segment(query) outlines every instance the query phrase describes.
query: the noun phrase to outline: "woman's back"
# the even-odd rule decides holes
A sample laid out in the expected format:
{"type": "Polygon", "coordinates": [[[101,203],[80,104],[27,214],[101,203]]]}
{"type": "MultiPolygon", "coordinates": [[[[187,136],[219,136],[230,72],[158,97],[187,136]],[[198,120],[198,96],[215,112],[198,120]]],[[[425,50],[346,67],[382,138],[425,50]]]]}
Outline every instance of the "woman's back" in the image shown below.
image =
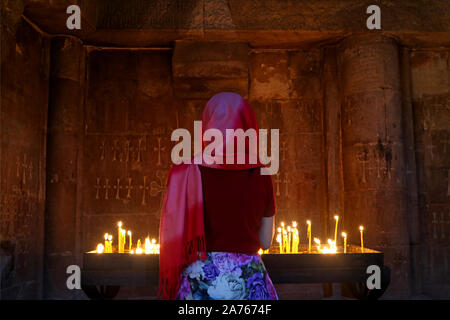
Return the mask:
{"type": "Polygon", "coordinates": [[[261,226],[262,217],[271,217],[275,212],[275,203],[271,175],[260,175],[260,168],[245,170],[223,170],[200,166],[202,181],[204,205],[206,251],[233,252],[255,254],[260,247],[258,232],[261,226]]]}

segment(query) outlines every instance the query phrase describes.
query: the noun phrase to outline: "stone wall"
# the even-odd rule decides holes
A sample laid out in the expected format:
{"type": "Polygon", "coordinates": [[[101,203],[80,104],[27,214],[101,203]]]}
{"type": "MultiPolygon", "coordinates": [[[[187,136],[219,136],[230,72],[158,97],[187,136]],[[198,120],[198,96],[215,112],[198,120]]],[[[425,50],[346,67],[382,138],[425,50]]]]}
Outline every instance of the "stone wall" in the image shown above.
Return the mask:
{"type": "Polygon", "coordinates": [[[417,166],[421,232],[423,247],[421,259],[423,263],[423,280],[424,292],[433,296],[449,296],[450,292],[450,156],[450,54],[448,49],[439,48],[434,50],[413,50],[410,54],[410,62],[412,85],[412,100],[414,111],[414,116],[417,166]]]}
{"type": "Polygon", "coordinates": [[[20,17],[21,9],[18,1],[15,6],[10,5],[9,12],[2,9],[1,56],[1,107],[0,126],[1,130],[0,173],[1,178],[0,223],[0,299],[34,299],[42,297],[43,281],[44,221],[46,161],[46,138],[49,83],[49,40],[20,17]]]}
{"type": "MultiPolygon", "coordinates": [[[[158,236],[159,218],[173,143],[169,139],[173,129],[183,127],[192,131],[194,120],[200,119],[203,107],[213,94],[223,91],[234,91],[243,95],[255,109],[260,128],[280,128],[280,172],[273,177],[278,210],[277,222],[296,220],[302,227],[306,219],[312,219],[314,234],[323,238],[332,231],[335,213],[341,216],[341,227],[348,232],[351,243],[359,243],[357,227],[362,223],[366,228],[366,247],[385,251],[386,264],[392,268],[392,283],[385,297],[402,298],[424,293],[433,297],[448,297],[450,293],[450,180],[449,135],[450,67],[448,47],[432,47],[448,44],[448,7],[441,0],[431,9],[420,0],[407,6],[388,1],[382,4],[386,8],[384,33],[361,35],[363,3],[350,9],[345,1],[328,0],[324,6],[333,7],[317,19],[317,7],[307,0],[285,10],[274,0],[264,1],[265,6],[256,9],[253,1],[205,1],[203,9],[194,1],[162,8],[162,1],[154,2],[156,9],[139,0],[137,7],[131,9],[122,2],[94,1],[97,6],[84,8],[83,17],[93,28],[75,36],[53,36],[51,40],[22,16],[23,1],[3,1],[9,10],[2,10],[1,175],[1,207],[0,244],[1,298],[85,298],[81,291],[68,291],[65,284],[67,265],[82,263],[82,253],[93,249],[107,231],[116,237],[116,224],[119,219],[134,232],[133,239],[158,236]],[[160,17],[147,19],[146,10],[164,12],[160,17]],[[408,29],[398,25],[399,16],[408,22],[408,29]],[[100,47],[117,43],[124,47],[100,47]]],[[[45,19],[48,9],[59,13],[64,4],[54,7],[46,0],[28,1],[25,12],[52,32],[66,15],[55,13],[55,20],[45,19]]],[[[315,285],[277,285],[281,298],[321,298],[320,287],[315,285]]],[[[121,292],[121,298],[155,296],[155,287],[147,290],[129,288],[121,292]]],[[[300,242],[306,242],[306,233],[300,231],[300,242]]]]}

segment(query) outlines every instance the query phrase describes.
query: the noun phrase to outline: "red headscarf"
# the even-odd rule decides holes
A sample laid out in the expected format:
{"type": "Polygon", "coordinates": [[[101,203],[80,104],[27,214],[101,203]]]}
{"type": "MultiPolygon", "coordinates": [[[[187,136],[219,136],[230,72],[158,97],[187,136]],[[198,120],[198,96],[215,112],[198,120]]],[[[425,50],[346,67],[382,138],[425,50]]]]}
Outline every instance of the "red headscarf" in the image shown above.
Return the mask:
{"type": "MultiPolygon", "coordinates": [[[[179,289],[181,273],[185,267],[199,259],[206,259],[206,249],[204,229],[203,200],[201,175],[197,164],[181,164],[173,166],[168,175],[167,187],[161,213],[160,236],[161,247],[160,252],[160,275],[158,296],[165,299],[175,299],[179,289]]],[[[223,157],[223,164],[206,164],[204,160],[200,165],[215,168],[229,170],[241,170],[264,166],[259,162],[257,137],[255,146],[249,148],[247,143],[245,149],[240,151],[245,153],[245,164],[236,164],[239,151],[232,154],[226,153],[226,146],[229,142],[226,138],[226,129],[241,129],[245,131],[249,129],[254,129],[258,138],[258,129],[254,112],[246,100],[236,93],[224,92],[215,95],[208,102],[202,114],[203,131],[213,128],[220,130],[224,138],[222,156],[229,157],[234,157],[234,164],[227,164],[223,157]],[[257,162],[253,164],[247,162],[251,153],[256,153],[257,162]]],[[[194,155],[197,159],[203,155],[194,155]]],[[[203,149],[207,146],[203,144],[203,149]]]]}

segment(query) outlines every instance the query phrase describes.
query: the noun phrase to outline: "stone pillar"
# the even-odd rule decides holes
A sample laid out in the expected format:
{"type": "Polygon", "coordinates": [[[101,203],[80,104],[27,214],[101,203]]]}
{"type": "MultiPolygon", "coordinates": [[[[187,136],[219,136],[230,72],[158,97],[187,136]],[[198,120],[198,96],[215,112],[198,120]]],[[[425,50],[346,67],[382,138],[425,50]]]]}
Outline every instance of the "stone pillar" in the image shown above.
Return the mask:
{"type": "Polygon", "coordinates": [[[49,107],[48,130],[46,216],[45,233],[45,298],[67,298],[73,296],[78,290],[69,291],[66,286],[67,275],[66,270],[67,266],[80,263],[79,252],[79,244],[77,206],[77,190],[78,160],[81,152],[80,143],[82,131],[82,113],[84,66],[84,50],[80,40],[70,37],[56,37],[52,39],[51,58],[51,70],[50,81],[51,85],[49,107]]]}
{"type": "Polygon", "coordinates": [[[424,249],[420,232],[420,222],[418,198],[418,181],[416,159],[416,149],[414,133],[414,111],[412,103],[412,90],[410,60],[410,49],[403,47],[401,50],[400,66],[401,74],[402,98],[402,116],[403,122],[404,142],[406,173],[406,181],[408,186],[407,215],[409,226],[411,273],[411,290],[412,294],[422,294],[422,254],[424,249]]]}
{"type": "Polygon", "coordinates": [[[450,156],[450,140],[450,51],[446,49],[422,49],[411,51],[410,56],[411,85],[412,89],[411,95],[414,113],[415,147],[416,152],[419,202],[419,213],[420,233],[422,245],[421,255],[422,271],[422,292],[433,297],[448,297],[450,290],[450,156]]]}
{"type": "MultiPolygon", "coordinates": [[[[323,80],[325,121],[325,146],[327,173],[327,221],[334,222],[333,216],[337,214],[341,217],[341,223],[344,223],[342,214],[344,211],[341,151],[341,113],[339,101],[339,86],[336,80],[337,71],[336,48],[334,47],[325,48],[324,53],[323,80]]],[[[326,232],[333,233],[333,224],[331,224],[331,229],[326,232]]]]}
{"type": "Polygon", "coordinates": [[[385,255],[385,264],[391,267],[391,283],[386,295],[396,297],[406,297],[409,293],[409,247],[408,224],[405,205],[407,200],[402,122],[402,106],[399,59],[399,49],[395,40],[379,35],[371,34],[351,37],[344,40],[338,47],[338,58],[342,97],[342,142],[345,208],[343,228],[349,233],[350,243],[360,245],[360,240],[358,226],[365,225],[364,241],[365,247],[383,251],[385,255]]]}

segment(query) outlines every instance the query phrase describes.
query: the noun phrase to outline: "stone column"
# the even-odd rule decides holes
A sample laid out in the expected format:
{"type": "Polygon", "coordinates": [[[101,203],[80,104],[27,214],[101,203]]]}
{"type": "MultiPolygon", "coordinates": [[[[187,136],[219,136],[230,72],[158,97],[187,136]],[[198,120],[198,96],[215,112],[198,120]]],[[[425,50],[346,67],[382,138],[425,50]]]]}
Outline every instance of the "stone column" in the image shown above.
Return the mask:
{"type": "Polygon", "coordinates": [[[69,291],[66,286],[66,268],[70,265],[80,263],[78,246],[79,246],[77,206],[77,192],[78,160],[81,150],[80,145],[82,130],[82,113],[84,66],[84,50],[80,40],[70,37],[56,37],[52,39],[51,57],[50,94],[48,128],[47,167],[47,181],[45,239],[45,288],[44,292],[46,298],[69,298],[79,290],[69,291]]]}
{"type": "MultiPolygon", "coordinates": [[[[327,221],[332,223],[334,221],[333,216],[337,214],[341,219],[341,223],[344,223],[342,213],[344,212],[341,151],[341,120],[339,97],[339,85],[336,79],[337,72],[336,49],[334,45],[333,47],[325,48],[324,52],[323,79],[325,122],[325,148],[327,172],[327,221]]],[[[331,223],[331,229],[326,231],[329,233],[335,232],[331,223]]]]}
{"type": "Polygon", "coordinates": [[[351,37],[344,40],[338,47],[338,60],[342,94],[342,142],[344,185],[345,218],[343,227],[349,234],[350,243],[360,245],[360,239],[358,227],[363,224],[365,228],[364,237],[365,247],[383,251],[385,255],[385,264],[392,268],[391,283],[386,296],[403,297],[409,295],[409,247],[408,224],[406,217],[407,200],[402,122],[402,106],[399,59],[399,49],[396,40],[379,35],[371,34],[351,37]]]}

